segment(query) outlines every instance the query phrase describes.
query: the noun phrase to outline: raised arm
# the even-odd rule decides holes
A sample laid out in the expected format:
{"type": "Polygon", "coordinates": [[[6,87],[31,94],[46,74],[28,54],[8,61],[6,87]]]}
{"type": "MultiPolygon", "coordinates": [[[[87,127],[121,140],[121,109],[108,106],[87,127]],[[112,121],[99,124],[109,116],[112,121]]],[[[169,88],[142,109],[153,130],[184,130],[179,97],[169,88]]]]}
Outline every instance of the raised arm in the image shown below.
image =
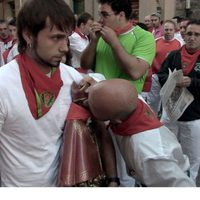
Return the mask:
{"type": "MultiPolygon", "coordinates": [[[[143,76],[149,67],[149,63],[143,59],[141,59],[133,55],[128,54],[120,42],[116,34],[111,28],[104,26],[101,31],[102,38],[111,46],[113,53],[119,65],[123,70],[124,72],[130,76],[133,80],[137,80],[143,76]]],[[[155,49],[151,49],[152,53],[154,50],[155,49]]]]}
{"type": "Polygon", "coordinates": [[[99,22],[94,22],[92,26],[91,25],[90,37],[91,39],[89,44],[83,52],[81,58],[81,67],[84,69],[89,69],[93,68],[95,64],[96,48],[100,35],[101,35],[100,32],[102,28],[102,24],[98,23],[99,22]]]}

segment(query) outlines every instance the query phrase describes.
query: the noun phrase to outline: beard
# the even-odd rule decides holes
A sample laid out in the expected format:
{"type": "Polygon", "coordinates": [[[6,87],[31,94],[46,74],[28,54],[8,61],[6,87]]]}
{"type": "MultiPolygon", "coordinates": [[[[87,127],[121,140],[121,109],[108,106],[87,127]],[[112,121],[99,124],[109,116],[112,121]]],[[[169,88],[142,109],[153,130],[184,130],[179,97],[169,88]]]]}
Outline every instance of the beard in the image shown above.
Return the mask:
{"type": "Polygon", "coordinates": [[[57,67],[59,67],[60,62],[58,62],[55,64],[53,64],[45,60],[38,54],[36,50],[35,51],[35,57],[36,55],[35,59],[38,60],[36,61],[42,65],[44,65],[52,68],[57,67]]]}
{"type": "Polygon", "coordinates": [[[53,64],[48,61],[44,59],[38,54],[37,47],[38,47],[36,38],[35,38],[33,43],[32,52],[33,50],[34,59],[40,64],[44,66],[47,66],[52,68],[57,67],[59,67],[61,61],[59,61],[55,64],[53,64]]]}

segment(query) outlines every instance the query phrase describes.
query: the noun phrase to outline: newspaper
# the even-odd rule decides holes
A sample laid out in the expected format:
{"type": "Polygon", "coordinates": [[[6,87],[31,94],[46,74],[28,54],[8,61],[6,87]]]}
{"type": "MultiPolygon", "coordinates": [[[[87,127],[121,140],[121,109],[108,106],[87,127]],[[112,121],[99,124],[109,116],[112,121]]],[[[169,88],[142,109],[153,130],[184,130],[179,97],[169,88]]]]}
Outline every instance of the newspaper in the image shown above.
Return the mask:
{"type": "Polygon", "coordinates": [[[194,99],[193,95],[189,92],[187,88],[183,87],[176,87],[176,83],[181,81],[183,78],[183,73],[181,69],[180,70],[176,70],[176,69],[172,72],[169,68],[169,74],[168,78],[166,82],[163,86],[160,91],[160,95],[162,103],[162,105],[164,109],[171,121],[175,121],[178,120],[185,110],[192,102],[194,99]]]}

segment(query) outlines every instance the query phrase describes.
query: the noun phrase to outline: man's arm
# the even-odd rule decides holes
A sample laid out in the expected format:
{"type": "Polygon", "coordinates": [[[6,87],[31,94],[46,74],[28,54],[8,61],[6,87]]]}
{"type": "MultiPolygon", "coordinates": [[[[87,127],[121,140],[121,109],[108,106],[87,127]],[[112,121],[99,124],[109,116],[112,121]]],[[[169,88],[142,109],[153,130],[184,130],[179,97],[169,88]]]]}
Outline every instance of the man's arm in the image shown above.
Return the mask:
{"type": "Polygon", "coordinates": [[[100,148],[102,160],[103,168],[105,170],[107,181],[108,179],[108,186],[110,187],[114,187],[119,186],[120,183],[116,180],[118,179],[117,174],[117,168],[116,159],[115,150],[112,139],[110,134],[107,130],[105,124],[102,122],[98,121],[97,129],[99,133],[100,143],[101,148],[100,148]]]}
{"type": "Polygon", "coordinates": [[[120,67],[122,68],[124,72],[130,76],[133,80],[137,80],[143,76],[145,74],[149,67],[149,64],[145,61],[127,53],[118,41],[117,43],[111,45],[114,54],[120,67]]]}
{"type": "Polygon", "coordinates": [[[84,69],[92,69],[94,67],[95,63],[96,51],[97,41],[93,40],[92,39],[87,47],[86,47],[81,56],[81,67],[84,69]]]}
{"type": "Polygon", "coordinates": [[[90,69],[94,67],[95,65],[96,49],[97,44],[100,36],[100,32],[102,28],[102,25],[100,23],[96,22],[94,22],[91,28],[90,35],[90,37],[91,39],[89,44],[83,52],[81,58],[81,67],[84,69],[90,69]]]}
{"type": "Polygon", "coordinates": [[[111,28],[107,27],[103,27],[101,31],[102,38],[110,45],[117,61],[120,67],[122,68],[124,72],[130,76],[133,80],[137,80],[143,76],[148,69],[149,68],[149,64],[145,61],[142,59],[136,57],[136,56],[128,54],[121,44],[116,34],[111,28]]]}

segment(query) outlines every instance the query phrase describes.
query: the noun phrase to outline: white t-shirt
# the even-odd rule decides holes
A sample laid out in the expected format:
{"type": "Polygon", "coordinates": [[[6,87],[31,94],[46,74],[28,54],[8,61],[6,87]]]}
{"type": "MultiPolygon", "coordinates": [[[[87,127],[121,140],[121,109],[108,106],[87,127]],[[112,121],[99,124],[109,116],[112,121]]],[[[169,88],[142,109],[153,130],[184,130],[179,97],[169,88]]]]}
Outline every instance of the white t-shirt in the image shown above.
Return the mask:
{"type": "Polygon", "coordinates": [[[36,120],[31,114],[23,88],[19,71],[19,68],[15,60],[14,60],[0,68],[0,149],[0,162],[1,186],[7,186],[50,187],[56,185],[57,174],[59,161],[59,152],[61,144],[62,135],[65,119],[72,100],[70,92],[71,85],[73,81],[78,83],[83,77],[75,70],[71,67],[62,64],[60,65],[61,79],[63,80],[63,84],[56,100],[50,110],[42,117],[36,120]]]}
{"type": "Polygon", "coordinates": [[[82,53],[89,43],[89,39],[82,38],[78,33],[74,32],[69,38],[70,44],[70,49],[72,56],[72,66],[75,68],[79,68],[80,66],[80,61],[82,53]]]}

